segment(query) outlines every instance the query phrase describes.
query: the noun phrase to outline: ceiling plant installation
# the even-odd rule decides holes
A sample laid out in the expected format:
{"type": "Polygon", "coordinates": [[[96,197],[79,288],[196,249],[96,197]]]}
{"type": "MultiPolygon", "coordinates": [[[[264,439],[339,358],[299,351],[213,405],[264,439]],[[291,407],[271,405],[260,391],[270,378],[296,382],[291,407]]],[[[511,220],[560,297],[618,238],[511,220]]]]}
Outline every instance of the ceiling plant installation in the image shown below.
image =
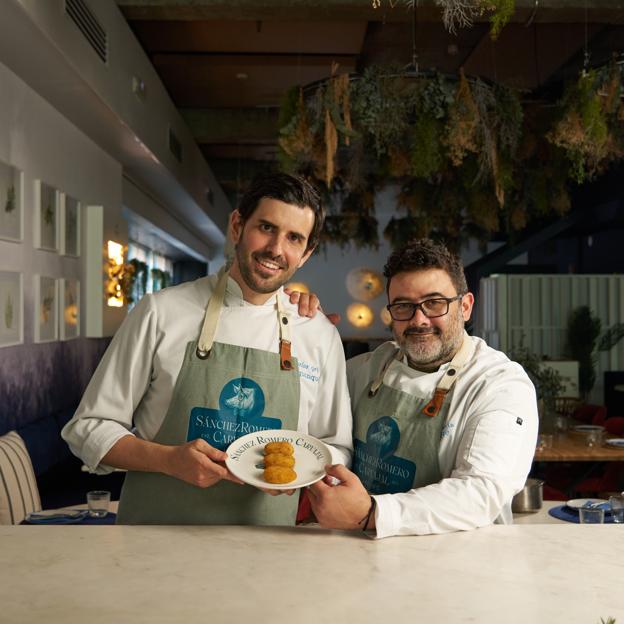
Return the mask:
{"type": "Polygon", "coordinates": [[[395,247],[414,237],[429,236],[440,238],[456,250],[470,237],[485,243],[496,232],[512,233],[524,229],[533,219],[563,214],[569,209],[572,186],[593,179],[624,156],[624,64],[616,62],[581,74],[577,81],[567,87],[559,102],[535,101],[509,87],[464,75],[452,76],[400,67],[371,65],[358,75],[340,74],[334,65],[330,79],[292,90],[287,94],[280,112],[279,148],[281,169],[309,176],[332,200],[323,239],[338,245],[375,248],[379,243],[378,226],[374,208],[375,193],[389,184],[397,184],[399,216],[391,218],[383,234],[395,247]]]}
{"type": "MultiPolygon", "coordinates": [[[[491,28],[490,32],[493,39],[496,39],[502,29],[508,22],[515,10],[515,0],[435,0],[435,4],[442,10],[442,18],[445,26],[449,32],[455,33],[458,28],[472,27],[475,20],[485,15],[489,17],[491,28]]],[[[419,0],[403,0],[402,4],[414,9],[419,0]]],[[[372,0],[372,8],[380,8],[383,4],[382,0],[372,0]]],[[[393,7],[399,2],[390,0],[389,4],[393,7]]]]}

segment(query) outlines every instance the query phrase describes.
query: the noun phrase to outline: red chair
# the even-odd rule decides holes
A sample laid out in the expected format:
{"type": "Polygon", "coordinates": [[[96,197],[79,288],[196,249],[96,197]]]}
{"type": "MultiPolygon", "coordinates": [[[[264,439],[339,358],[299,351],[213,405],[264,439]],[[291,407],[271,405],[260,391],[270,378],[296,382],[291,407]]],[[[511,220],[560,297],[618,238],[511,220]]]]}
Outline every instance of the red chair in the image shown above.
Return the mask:
{"type": "Polygon", "coordinates": [[[583,423],[584,424],[590,424],[599,426],[603,426],[607,418],[607,410],[605,406],[599,405],[585,404],[577,408],[572,415],[573,419],[583,423]]]}
{"type": "Polygon", "coordinates": [[[606,420],[604,424],[606,431],[610,434],[617,436],[624,437],[624,416],[617,416],[615,417],[611,417],[606,420]]]}
{"type": "Polygon", "coordinates": [[[585,479],[576,485],[575,489],[579,495],[586,496],[595,496],[602,492],[609,492],[621,491],[624,487],[624,462],[609,462],[603,474],[596,477],[590,477],[585,479]]]}

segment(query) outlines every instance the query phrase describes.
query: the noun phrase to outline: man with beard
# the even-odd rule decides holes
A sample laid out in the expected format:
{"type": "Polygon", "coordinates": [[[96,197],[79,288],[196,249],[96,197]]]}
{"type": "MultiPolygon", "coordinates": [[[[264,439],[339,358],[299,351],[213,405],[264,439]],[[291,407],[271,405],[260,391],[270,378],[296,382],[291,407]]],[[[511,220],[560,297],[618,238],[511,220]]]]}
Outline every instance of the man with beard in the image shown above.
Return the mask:
{"type": "Polygon", "coordinates": [[[290,525],[295,523],[296,497],[274,496],[241,483],[225,466],[226,448],[241,435],[269,429],[289,429],[311,434],[328,443],[335,463],[349,463],[352,446],[352,431],[343,350],[337,330],[321,315],[312,319],[299,316],[281,288],[312,255],[324,221],[324,210],[317,192],[303,179],[278,173],[255,181],[230,217],[230,232],[236,251],[230,269],[144,297],[121,325],[95,373],[74,416],[63,430],[63,437],[92,472],[105,473],[116,467],[127,470],[119,507],[118,522],[133,524],[243,524],[290,525]]]}
{"type": "Polygon", "coordinates": [[[443,246],[426,239],[415,241],[391,255],[384,269],[394,340],[348,361],[347,372],[354,419],[354,449],[353,472],[342,466],[327,466],[327,478],[308,489],[312,509],[322,527],[344,529],[373,529],[378,538],[396,535],[441,533],[512,521],[511,497],[523,487],[532,462],[538,427],[536,399],[533,385],[522,368],[478,338],[467,336],[463,324],[469,320],[475,297],[468,290],[461,262],[443,246]]]}

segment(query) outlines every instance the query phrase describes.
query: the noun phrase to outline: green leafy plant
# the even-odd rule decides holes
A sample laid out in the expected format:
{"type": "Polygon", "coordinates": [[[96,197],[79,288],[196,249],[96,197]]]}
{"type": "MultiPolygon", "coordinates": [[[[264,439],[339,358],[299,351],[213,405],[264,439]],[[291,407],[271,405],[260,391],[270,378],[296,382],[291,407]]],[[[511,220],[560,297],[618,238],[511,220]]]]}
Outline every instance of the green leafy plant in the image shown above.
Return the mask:
{"type": "Polygon", "coordinates": [[[597,351],[607,351],[614,347],[624,335],[624,323],[617,323],[603,332],[601,321],[588,306],[579,306],[571,311],[568,319],[566,352],[569,358],[579,361],[579,392],[586,399],[596,382],[596,369],[597,351]]]}
{"type": "Polygon", "coordinates": [[[523,340],[520,345],[512,350],[510,354],[510,358],[520,364],[526,372],[536,388],[537,398],[542,400],[546,408],[552,412],[554,409],[555,398],[560,395],[564,388],[563,380],[560,374],[552,368],[547,365],[548,361],[542,358],[523,345],[523,340]]]}

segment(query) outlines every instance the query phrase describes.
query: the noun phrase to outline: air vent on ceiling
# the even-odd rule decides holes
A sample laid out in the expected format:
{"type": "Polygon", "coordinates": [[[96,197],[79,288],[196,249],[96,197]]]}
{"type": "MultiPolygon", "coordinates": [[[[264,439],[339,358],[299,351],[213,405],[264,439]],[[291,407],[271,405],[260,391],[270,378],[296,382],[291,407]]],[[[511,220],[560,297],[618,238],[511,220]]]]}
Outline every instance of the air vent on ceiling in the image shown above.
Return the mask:
{"type": "Polygon", "coordinates": [[[181,163],[182,161],[182,145],[180,141],[174,133],[170,127],[169,129],[169,148],[172,153],[177,160],[181,163]]]}
{"type": "Polygon", "coordinates": [[[103,62],[107,63],[107,56],[108,52],[107,43],[107,34],[84,0],[65,0],[65,11],[82,33],[88,42],[103,62]]]}

